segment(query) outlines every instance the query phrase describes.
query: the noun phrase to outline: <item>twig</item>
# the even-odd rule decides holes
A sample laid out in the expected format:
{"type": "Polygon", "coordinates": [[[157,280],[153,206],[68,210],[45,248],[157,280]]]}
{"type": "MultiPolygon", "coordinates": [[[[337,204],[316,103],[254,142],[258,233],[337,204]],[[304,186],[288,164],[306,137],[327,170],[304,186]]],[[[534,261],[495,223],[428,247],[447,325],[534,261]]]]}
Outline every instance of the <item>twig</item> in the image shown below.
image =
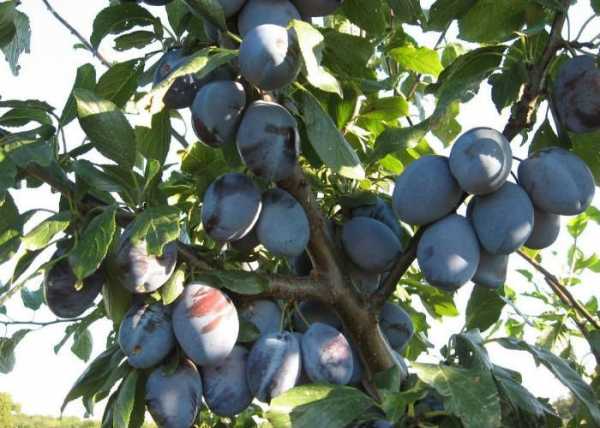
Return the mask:
{"type": "Polygon", "coordinates": [[[78,31],[61,16],[51,5],[47,0],[42,0],[42,1],[57,20],[71,32],[85,47],[89,51],[108,68],[111,68],[111,63],[81,35],[78,31]]]}
{"type": "Polygon", "coordinates": [[[69,323],[81,321],[87,319],[83,317],[82,318],[62,319],[58,319],[51,321],[46,322],[26,321],[4,321],[0,320],[0,324],[7,326],[12,325],[30,325],[43,327],[63,323],[69,323]]]}

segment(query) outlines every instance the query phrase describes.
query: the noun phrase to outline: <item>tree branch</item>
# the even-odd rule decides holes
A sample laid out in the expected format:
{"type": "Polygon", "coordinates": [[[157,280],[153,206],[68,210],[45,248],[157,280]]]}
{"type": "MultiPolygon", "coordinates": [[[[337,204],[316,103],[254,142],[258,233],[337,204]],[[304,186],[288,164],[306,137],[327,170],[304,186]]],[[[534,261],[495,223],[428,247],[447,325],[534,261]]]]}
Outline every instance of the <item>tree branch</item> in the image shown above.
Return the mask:
{"type": "Polygon", "coordinates": [[[55,18],[64,26],[84,45],[86,49],[90,52],[104,65],[109,68],[111,67],[111,63],[81,35],[78,31],[59,14],[52,6],[47,0],[42,0],[42,1],[55,18]]]}
{"type": "Polygon", "coordinates": [[[30,325],[43,327],[63,323],[69,323],[81,321],[87,319],[84,317],[79,318],[67,319],[58,319],[51,321],[46,322],[26,321],[4,321],[0,320],[0,324],[7,326],[14,325],[30,325]]]}

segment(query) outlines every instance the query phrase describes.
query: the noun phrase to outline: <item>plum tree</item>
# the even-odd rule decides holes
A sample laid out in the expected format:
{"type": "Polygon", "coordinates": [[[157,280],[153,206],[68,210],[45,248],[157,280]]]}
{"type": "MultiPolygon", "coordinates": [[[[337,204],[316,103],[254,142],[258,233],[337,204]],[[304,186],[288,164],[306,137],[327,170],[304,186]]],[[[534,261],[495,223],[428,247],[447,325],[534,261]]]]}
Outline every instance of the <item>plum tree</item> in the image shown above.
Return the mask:
{"type": "Polygon", "coordinates": [[[480,252],[478,240],[471,224],[466,218],[453,214],[438,221],[427,228],[418,244],[417,255],[418,264],[426,279],[430,284],[447,291],[454,291],[470,280],[474,275],[479,264],[480,252]]]}
{"type": "Polygon", "coordinates": [[[132,367],[143,369],[152,367],[160,363],[171,351],[175,345],[175,338],[172,326],[170,309],[160,303],[150,304],[138,303],[131,307],[120,324],[118,342],[123,352],[127,356],[128,362],[132,367]]]}
{"type": "Polygon", "coordinates": [[[274,302],[270,300],[257,300],[248,303],[240,308],[240,317],[254,324],[262,335],[279,332],[280,328],[281,328],[283,315],[279,306],[274,302]]]}
{"type": "Polygon", "coordinates": [[[248,0],[238,16],[238,30],[241,36],[245,36],[249,31],[261,25],[267,24],[271,24],[286,28],[292,19],[301,19],[299,12],[293,4],[287,0],[248,0]]]}
{"type": "Polygon", "coordinates": [[[545,212],[539,209],[534,206],[534,226],[530,236],[524,245],[529,248],[538,250],[546,248],[552,245],[556,240],[560,232],[560,215],[545,212]]]}
{"type": "Polygon", "coordinates": [[[292,31],[280,26],[271,24],[264,24],[251,29],[245,36],[241,44],[239,52],[239,61],[241,74],[246,80],[261,89],[267,91],[281,89],[294,81],[301,70],[301,63],[299,48],[296,36],[292,31]]]}
{"type": "Polygon", "coordinates": [[[391,206],[381,198],[377,196],[375,204],[359,206],[353,209],[351,213],[352,217],[369,217],[382,223],[389,227],[400,240],[403,240],[404,232],[391,206]]]}
{"type": "Polygon", "coordinates": [[[161,256],[148,254],[147,245],[146,241],[133,242],[129,237],[131,230],[126,230],[122,236],[121,241],[114,257],[114,266],[116,269],[115,275],[122,286],[133,293],[137,294],[154,292],[164,285],[174,271],[177,259],[177,250],[175,242],[168,243],[164,248],[161,256]]]}
{"type": "Polygon", "coordinates": [[[342,235],[342,244],[346,254],[355,265],[367,272],[376,273],[382,273],[388,270],[402,251],[402,247],[400,241],[391,229],[384,224],[371,218],[365,217],[355,217],[349,221],[343,226],[342,235]]]}
{"type": "Polygon", "coordinates": [[[231,81],[216,81],[205,85],[197,93],[191,108],[193,129],[200,140],[211,147],[217,147],[234,142],[237,131],[246,102],[246,98],[244,88],[240,83],[231,81]]]}
{"type": "Polygon", "coordinates": [[[148,377],[145,388],[145,396],[149,412],[160,427],[171,428],[184,428],[192,426],[202,403],[202,396],[203,390],[201,377],[196,367],[189,360],[184,360],[174,372],[169,373],[167,367],[159,367],[153,370],[148,377]]]}
{"type": "MultiPolygon", "coordinates": [[[[81,287],[77,287],[77,279],[67,258],[62,258],[52,265],[45,275],[43,286],[44,298],[50,310],[57,316],[63,318],[73,318],[77,317],[93,306],[94,301],[99,294],[105,281],[103,271],[99,270],[83,280],[81,287]]],[[[54,254],[54,258],[62,257],[65,251],[59,250],[54,254]]]]}
{"type": "Polygon", "coordinates": [[[393,209],[400,220],[407,223],[417,225],[423,225],[431,223],[444,217],[456,209],[462,197],[462,190],[451,173],[449,166],[448,158],[436,155],[422,156],[410,164],[396,180],[393,196],[393,209]]]}
{"type": "Polygon", "coordinates": [[[379,322],[382,330],[391,347],[402,352],[414,334],[414,326],[408,313],[398,305],[387,302],[386,301],[379,316],[379,322]]]}
{"type": "Polygon", "coordinates": [[[599,99],[600,91],[600,72],[597,66],[597,59],[590,55],[581,55],[568,59],[560,68],[554,86],[553,101],[562,124],[571,131],[577,133],[588,133],[600,129],[600,103],[599,99]]]}
{"type": "Polygon", "coordinates": [[[487,194],[496,191],[504,184],[510,173],[512,164],[512,152],[508,140],[499,132],[490,128],[474,128],[460,136],[454,144],[449,159],[450,170],[460,186],[465,192],[475,195],[487,194]]]}
{"type": "Polygon", "coordinates": [[[338,7],[342,4],[344,0],[293,0],[294,3],[302,15],[302,16],[306,18],[315,17],[319,17],[329,15],[335,12],[338,7]]]}
{"type": "Polygon", "coordinates": [[[334,311],[319,301],[313,300],[308,300],[300,303],[293,315],[293,325],[295,330],[304,333],[313,323],[320,323],[329,325],[338,330],[342,330],[342,322],[334,311]]]}
{"type": "Polygon", "coordinates": [[[307,246],[310,235],[309,223],[305,212],[301,205],[286,191],[277,188],[266,191],[263,195],[262,202],[263,208],[256,227],[258,239],[272,254],[285,257],[291,257],[301,255],[307,246]]]}
{"type": "Polygon", "coordinates": [[[253,173],[270,181],[282,181],[290,176],[296,164],[300,151],[300,140],[296,121],[286,109],[277,103],[261,101],[256,101],[249,106],[243,116],[237,135],[237,148],[244,163],[253,173]]]}
{"type": "Polygon", "coordinates": [[[595,192],[594,178],[588,166],[576,155],[564,149],[557,147],[551,147],[534,153],[519,165],[518,174],[519,182],[528,193],[536,207],[546,212],[561,215],[576,215],[585,211],[590,205],[595,192]]]}
{"type": "Polygon", "coordinates": [[[472,279],[475,284],[492,289],[496,289],[502,286],[506,282],[508,262],[509,256],[504,254],[495,255],[488,253],[483,247],[481,250],[479,264],[476,272],[472,279]]]}
{"type": "Polygon", "coordinates": [[[350,345],[344,335],[334,328],[329,325],[317,322],[311,325],[302,338],[302,359],[303,367],[310,379],[314,382],[322,382],[345,385],[350,381],[353,373],[353,357],[350,345]]]}
{"type": "Polygon", "coordinates": [[[533,229],[534,215],[533,206],[526,192],[517,184],[507,182],[497,191],[487,195],[474,197],[472,211],[470,215],[473,225],[482,246],[491,254],[510,254],[522,246],[530,236],[533,229]]]}
{"type": "Polygon", "coordinates": [[[246,370],[248,355],[248,350],[242,346],[236,345],[228,356],[220,362],[214,365],[201,367],[201,372],[204,390],[204,398],[208,408],[214,413],[218,415],[231,417],[240,413],[248,407],[252,401],[253,397],[246,378],[246,370]]]}
{"type": "Polygon", "coordinates": [[[234,241],[242,238],[251,231],[258,219],[262,208],[261,195],[258,189],[249,177],[239,173],[228,173],[216,179],[208,188],[204,194],[202,206],[202,223],[207,234],[212,238],[218,241],[234,241]]]}
{"type": "Polygon", "coordinates": [[[188,357],[199,365],[209,365],[218,363],[227,357],[234,347],[237,340],[239,329],[239,322],[236,308],[230,298],[219,290],[202,283],[193,283],[187,285],[175,305],[172,319],[174,332],[178,342],[188,357]]]}
{"type": "Polygon", "coordinates": [[[293,333],[284,331],[280,333],[274,333],[262,336],[253,346],[248,357],[246,375],[251,392],[260,401],[267,402],[294,387],[299,379],[301,372],[301,365],[300,346],[296,337],[293,333]]]}

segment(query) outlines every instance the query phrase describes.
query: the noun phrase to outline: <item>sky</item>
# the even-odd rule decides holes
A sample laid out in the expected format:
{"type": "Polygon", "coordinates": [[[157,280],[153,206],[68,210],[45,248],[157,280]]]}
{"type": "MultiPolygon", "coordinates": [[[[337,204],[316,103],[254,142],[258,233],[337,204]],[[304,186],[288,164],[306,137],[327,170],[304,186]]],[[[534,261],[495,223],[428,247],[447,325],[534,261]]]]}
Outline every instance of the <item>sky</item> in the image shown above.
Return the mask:
{"type": "MultiPolygon", "coordinates": [[[[31,54],[24,55],[21,60],[22,68],[19,77],[14,77],[0,56],[0,96],[4,99],[38,99],[46,101],[61,111],[73,83],[77,67],[88,62],[95,64],[99,75],[106,69],[86,51],[73,48],[78,41],[58,23],[40,2],[24,2],[19,8],[30,17],[32,30],[31,54]]],[[[0,391],[9,392],[27,414],[59,415],[62,401],[71,386],[87,365],[70,352],[70,342],[56,355],[52,349],[63,338],[64,326],[59,324],[28,335],[16,349],[17,363],[14,371],[7,375],[0,375],[0,391]]],[[[509,351],[491,344],[488,349],[494,363],[520,371],[523,375],[523,384],[537,395],[553,399],[566,395],[567,391],[546,369],[536,367],[528,353],[509,351]]],[[[491,100],[490,87],[483,85],[478,96],[462,107],[459,121],[465,130],[479,126],[488,126],[501,130],[508,119],[508,109],[499,116],[491,100]]],[[[85,36],[89,38],[95,13],[109,3],[105,0],[89,0],[74,2],[51,1],[61,15],[85,36]]],[[[21,211],[40,207],[56,209],[58,198],[45,187],[14,192],[13,195],[21,211]]],[[[464,324],[464,315],[454,318],[445,318],[441,321],[433,321],[430,339],[437,349],[447,343],[450,337],[461,330],[464,324]]],[[[558,242],[544,253],[545,262],[557,274],[566,273],[565,256],[570,239],[564,226],[558,242]]],[[[8,313],[13,319],[44,321],[56,319],[44,305],[37,313],[25,308],[17,296],[8,305],[8,313]]],[[[110,321],[105,320],[95,323],[91,329],[94,340],[92,359],[103,350],[106,337],[111,328],[110,321]]],[[[510,262],[510,273],[507,283],[517,291],[523,291],[530,287],[515,270],[525,267],[514,255],[510,262]]],[[[576,295],[584,301],[594,294],[598,296],[597,278],[586,274],[583,278],[583,284],[574,288],[576,295]]],[[[574,8],[571,17],[571,27],[577,29],[592,13],[587,1],[583,0],[574,8]]],[[[579,243],[587,254],[591,254],[600,236],[598,227],[591,225],[579,243]]],[[[75,120],[66,130],[70,148],[79,145],[84,137],[75,120]]],[[[458,292],[455,301],[462,315],[473,285],[467,285],[458,292]]],[[[99,50],[112,61],[124,59],[124,55],[111,50],[111,42],[104,42],[99,50]]],[[[421,34],[413,27],[410,34],[432,47],[438,34],[421,34]]],[[[540,309],[535,301],[523,299],[518,307],[525,313],[537,313],[540,309]]],[[[66,415],[82,416],[85,410],[79,401],[67,406],[66,415]]],[[[583,343],[577,340],[576,351],[588,363],[593,362],[583,343]]],[[[6,281],[12,269],[4,265],[0,271],[0,281],[6,281]]],[[[516,143],[512,145],[516,156],[526,155],[526,148],[519,148],[516,143]]],[[[100,419],[104,403],[100,403],[94,416],[100,419]]],[[[41,281],[32,281],[28,288],[36,289],[41,281]]],[[[153,13],[161,16],[161,8],[151,8],[153,13]]],[[[600,196],[594,199],[594,205],[600,207],[600,196]]],[[[421,4],[427,8],[432,2],[426,1],[421,4]]],[[[435,358],[426,358],[422,361],[434,362],[435,358]]],[[[513,311],[505,308],[505,315],[513,311]]],[[[15,328],[10,328],[7,333],[13,332],[15,328]]]]}

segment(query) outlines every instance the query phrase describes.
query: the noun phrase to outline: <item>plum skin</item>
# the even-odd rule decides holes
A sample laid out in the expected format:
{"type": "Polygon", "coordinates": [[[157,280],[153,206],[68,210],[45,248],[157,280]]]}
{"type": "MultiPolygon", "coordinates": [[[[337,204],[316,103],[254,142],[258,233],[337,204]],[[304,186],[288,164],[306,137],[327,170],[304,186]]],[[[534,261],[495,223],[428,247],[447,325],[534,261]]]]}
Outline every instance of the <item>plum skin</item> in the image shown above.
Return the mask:
{"type": "Polygon", "coordinates": [[[240,310],[240,316],[255,325],[259,331],[261,335],[279,332],[282,323],[283,314],[277,303],[270,300],[257,300],[244,305],[240,310]]]}
{"type": "Polygon", "coordinates": [[[352,209],[351,213],[352,217],[368,217],[381,222],[390,228],[399,239],[403,240],[404,232],[400,224],[397,219],[392,207],[381,198],[377,196],[375,204],[365,205],[352,209]]]}
{"type": "Polygon", "coordinates": [[[383,307],[379,317],[380,326],[391,347],[401,352],[406,346],[414,334],[414,327],[411,319],[407,312],[399,306],[390,302],[386,302],[383,307]]]}
{"type": "Polygon", "coordinates": [[[488,253],[485,249],[481,248],[480,259],[478,267],[476,272],[472,279],[473,283],[491,289],[498,289],[506,282],[508,262],[509,256],[504,254],[496,255],[488,253]]]}
{"type": "Polygon", "coordinates": [[[294,329],[302,333],[306,332],[310,326],[316,322],[329,325],[338,330],[342,330],[342,322],[333,310],[317,300],[308,300],[300,303],[293,315],[292,321],[294,329]],[[302,316],[297,313],[299,310],[302,316]],[[309,325],[305,325],[307,321],[309,325]]]}
{"type": "Polygon", "coordinates": [[[264,24],[271,24],[283,27],[287,27],[292,19],[301,20],[300,14],[294,5],[286,0],[248,0],[238,16],[238,28],[239,34],[243,37],[252,29],[264,24]]]}
{"type": "Polygon", "coordinates": [[[524,244],[527,248],[540,250],[551,246],[556,240],[560,232],[560,216],[556,214],[548,213],[534,207],[534,224],[532,233],[528,240],[524,244]]]}

